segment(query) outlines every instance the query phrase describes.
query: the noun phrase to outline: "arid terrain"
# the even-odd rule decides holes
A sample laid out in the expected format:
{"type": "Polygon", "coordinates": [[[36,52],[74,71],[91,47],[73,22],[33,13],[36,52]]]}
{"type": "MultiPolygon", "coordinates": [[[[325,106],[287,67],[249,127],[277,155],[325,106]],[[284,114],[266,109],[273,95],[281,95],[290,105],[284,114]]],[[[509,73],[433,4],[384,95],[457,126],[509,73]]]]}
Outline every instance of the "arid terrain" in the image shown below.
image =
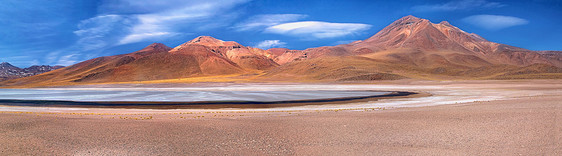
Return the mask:
{"type": "Polygon", "coordinates": [[[303,155],[526,155],[562,156],[562,18],[562,0],[417,0],[370,1],[366,0],[160,0],[98,0],[61,2],[0,0],[0,155],[303,155]]]}
{"type": "Polygon", "coordinates": [[[172,48],[160,43],[154,43],[138,51],[90,59],[62,68],[36,75],[1,81],[0,82],[0,124],[0,155],[327,155],[561,155],[562,64],[560,51],[535,51],[489,41],[478,35],[466,32],[445,21],[437,23],[412,16],[404,16],[367,39],[344,44],[296,50],[281,48],[262,49],[242,45],[234,41],[224,41],[208,36],[200,36],[172,48]],[[205,105],[189,107],[118,107],[114,104],[136,104],[140,101],[150,104],[192,102],[198,99],[205,101],[226,101],[228,105],[205,105]],[[287,99],[312,101],[308,103],[277,105],[270,103],[265,106],[233,106],[287,99]],[[334,99],[374,95],[381,97],[334,101],[334,99]],[[398,92],[418,93],[409,95],[385,96],[398,92]],[[29,105],[17,105],[27,100],[40,101],[29,105]]]}
{"type": "Polygon", "coordinates": [[[163,154],[178,155],[230,154],[241,155],[322,155],[322,153],[364,155],[558,155],[562,153],[560,138],[562,133],[561,121],[562,82],[558,80],[525,80],[509,81],[488,80],[484,81],[393,81],[376,84],[335,84],[350,89],[408,90],[433,94],[427,97],[399,98],[365,102],[259,109],[193,109],[165,110],[90,108],[60,108],[4,106],[0,107],[0,151],[2,155],[22,154],[27,155],[101,155],[105,154],[114,155],[130,154],[137,155],[163,154]]]}
{"type": "Polygon", "coordinates": [[[369,38],[342,45],[311,48],[303,50],[293,50],[282,48],[261,49],[242,45],[233,41],[224,41],[208,36],[200,36],[173,48],[160,43],[154,43],[138,51],[119,55],[99,57],[74,64],[70,66],[38,75],[0,82],[0,87],[18,88],[113,83],[160,83],[164,82],[181,83],[204,82],[349,82],[410,79],[425,80],[455,80],[558,79],[562,78],[561,51],[534,51],[489,41],[473,33],[468,33],[444,21],[436,23],[410,15],[400,18],[369,38]]]}

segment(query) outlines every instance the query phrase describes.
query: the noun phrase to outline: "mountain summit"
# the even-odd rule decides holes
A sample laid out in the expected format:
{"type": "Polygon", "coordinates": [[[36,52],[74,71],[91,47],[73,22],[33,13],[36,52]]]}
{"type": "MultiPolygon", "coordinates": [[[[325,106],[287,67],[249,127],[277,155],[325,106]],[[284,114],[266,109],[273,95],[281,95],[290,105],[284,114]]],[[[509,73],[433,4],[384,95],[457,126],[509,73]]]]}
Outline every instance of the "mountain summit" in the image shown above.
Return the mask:
{"type": "Polygon", "coordinates": [[[298,60],[271,71],[268,75],[282,79],[300,77],[307,79],[335,79],[342,78],[347,80],[394,79],[396,75],[414,78],[445,79],[470,78],[481,78],[485,77],[495,79],[516,78],[548,78],[552,76],[543,76],[539,73],[555,73],[560,77],[562,62],[558,59],[555,51],[542,54],[534,51],[489,41],[478,35],[466,32],[445,21],[436,24],[424,19],[409,15],[395,21],[368,39],[341,45],[312,48],[301,51],[288,51],[279,55],[275,60],[298,60]]]}
{"type": "Polygon", "coordinates": [[[216,44],[220,44],[224,43],[224,41],[214,38],[210,36],[200,36],[198,37],[197,37],[187,42],[187,43],[198,44],[212,44],[210,45],[216,44]]]}
{"type": "MultiPolygon", "coordinates": [[[[274,48],[266,50],[244,46],[234,41],[224,41],[208,36],[200,36],[173,48],[159,43],[155,43],[133,53],[95,58],[62,69],[39,75],[14,80],[4,81],[0,85],[20,85],[31,84],[36,86],[106,82],[126,82],[226,75],[245,77],[252,74],[251,80],[276,81],[355,81],[388,80],[408,78],[423,79],[503,79],[526,78],[562,78],[562,64],[560,52],[552,51],[544,51],[538,52],[489,41],[478,35],[464,31],[446,21],[434,24],[428,20],[409,15],[395,21],[368,39],[340,45],[294,50],[283,48],[274,48]]],[[[7,63],[1,65],[10,68],[7,63]]]]}
{"type": "Polygon", "coordinates": [[[428,20],[415,17],[410,15],[402,18],[394,22],[370,38],[363,41],[354,43],[349,45],[351,52],[365,48],[374,52],[395,49],[407,49],[430,52],[445,51],[460,53],[460,55],[466,55],[475,56],[482,60],[492,64],[507,64],[521,66],[525,66],[533,64],[551,64],[560,67],[562,64],[559,62],[549,60],[543,57],[538,53],[528,50],[511,46],[488,41],[480,36],[472,33],[468,33],[452,25],[445,21],[443,21],[438,24],[432,23],[428,20]]]}

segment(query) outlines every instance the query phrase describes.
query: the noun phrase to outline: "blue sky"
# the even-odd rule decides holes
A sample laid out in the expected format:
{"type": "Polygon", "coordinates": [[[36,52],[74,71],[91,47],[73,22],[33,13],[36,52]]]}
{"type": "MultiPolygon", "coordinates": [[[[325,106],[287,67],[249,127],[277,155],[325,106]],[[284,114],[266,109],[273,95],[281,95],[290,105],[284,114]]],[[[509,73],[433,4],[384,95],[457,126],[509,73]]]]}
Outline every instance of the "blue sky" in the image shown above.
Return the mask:
{"type": "Polygon", "coordinates": [[[282,47],[293,49],[304,49],[314,47],[335,45],[365,39],[373,35],[392,22],[406,15],[412,15],[438,23],[444,20],[468,32],[479,34],[488,40],[534,50],[562,50],[562,0],[529,0],[515,1],[471,0],[438,1],[404,0],[383,1],[369,0],[320,0],[316,1],[294,0],[224,0],[220,1],[206,0],[85,0],[81,1],[71,0],[50,1],[44,0],[1,0],[0,5],[0,62],[8,62],[21,67],[39,64],[56,65],[69,65],[95,57],[129,53],[140,49],[152,43],[157,42],[173,47],[202,35],[210,36],[227,41],[235,41],[243,45],[263,48],[282,47]]]}

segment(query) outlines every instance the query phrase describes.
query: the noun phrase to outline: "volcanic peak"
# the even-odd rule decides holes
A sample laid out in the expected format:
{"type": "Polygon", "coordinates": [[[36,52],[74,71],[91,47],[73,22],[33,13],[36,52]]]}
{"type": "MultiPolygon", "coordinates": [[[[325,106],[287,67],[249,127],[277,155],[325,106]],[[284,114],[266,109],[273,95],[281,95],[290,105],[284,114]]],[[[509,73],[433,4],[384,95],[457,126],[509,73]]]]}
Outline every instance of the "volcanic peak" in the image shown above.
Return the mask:
{"type": "Polygon", "coordinates": [[[243,46],[233,41],[225,41],[214,38],[210,36],[200,36],[193,39],[174,48],[175,49],[177,50],[183,48],[181,47],[186,47],[194,45],[200,45],[204,46],[217,48],[220,47],[222,47],[239,48],[243,46]]]}
{"type": "Polygon", "coordinates": [[[169,48],[169,47],[161,43],[153,43],[151,44],[144,48],[169,48]]]}
{"type": "Polygon", "coordinates": [[[140,50],[141,51],[149,50],[162,51],[167,51],[173,49],[161,43],[153,43],[140,50]]]}
{"type": "Polygon", "coordinates": [[[190,43],[219,43],[224,42],[224,41],[214,38],[210,36],[201,36],[197,37],[187,42],[190,43]]]}

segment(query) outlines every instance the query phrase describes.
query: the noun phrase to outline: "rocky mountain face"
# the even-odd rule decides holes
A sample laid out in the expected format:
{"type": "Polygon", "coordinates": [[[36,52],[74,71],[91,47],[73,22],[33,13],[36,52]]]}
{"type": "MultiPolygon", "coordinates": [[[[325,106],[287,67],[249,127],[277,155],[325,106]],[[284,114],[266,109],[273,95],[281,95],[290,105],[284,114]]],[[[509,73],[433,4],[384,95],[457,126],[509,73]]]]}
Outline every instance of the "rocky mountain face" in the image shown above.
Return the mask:
{"type": "MultiPolygon", "coordinates": [[[[125,82],[225,75],[255,75],[251,80],[276,81],[356,81],[389,80],[409,78],[420,79],[496,79],[541,78],[562,78],[562,61],[560,53],[555,51],[533,51],[489,41],[475,34],[466,32],[446,22],[432,23],[428,20],[410,16],[406,16],[392,23],[370,38],[346,44],[313,48],[302,50],[292,50],[284,48],[273,48],[265,50],[251,47],[247,47],[232,41],[224,41],[208,36],[200,36],[173,48],[159,43],[155,43],[133,53],[95,58],[64,68],[39,75],[14,80],[4,81],[0,85],[63,85],[81,83],[116,82],[125,82]]],[[[18,69],[5,65],[5,73],[18,73],[18,69]]]]}
{"type": "Polygon", "coordinates": [[[40,65],[36,65],[26,68],[22,69],[18,67],[14,66],[7,62],[4,62],[0,63],[0,81],[19,78],[24,77],[36,75],[54,70],[59,69],[64,67],[62,66],[56,66],[40,65]]]}
{"type": "Polygon", "coordinates": [[[171,48],[159,43],[152,44],[138,51],[127,54],[101,57],[85,61],[59,70],[18,81],[5,82],[13,85],[42,83],[49,84],[74,83],[91,83],[110,82],[139,81],[182,78],[202,76],[225,75],[251,73],[270,69],[279,66],[276,62],[269,58],[269,54],[264,50],[256,48],[246,47],[232,41],[223,41],[207,36],[201,36],[173,48],[171,48]]]}
{"type": "Polygon", "coordinates": [[[412,16],[406,16],[394,22],[372,37],[363,41],[356,42],[346,45],[347,49],[355,53],[365,53],[357,51],[366,49],[374,52],[392,49],[409,49],[423,51],[448,51],[457,52],[464,55],[476,56],[492,64],[508,64],[512,65],[525,66],[537,63],[555,64],[560,65],[555,62],[550,61],[539,54],[529,50],[488,41],[480,36],[472,33],[468,33],[452,25],[445,21],[437,24],[432,23],[428,20],[419,18],[412,16]]]}
{"type": "Polygon", "coordinates": [[[545,57],[562,62],[562,51],[535,51],[538,53],[544,56],[545,57]]]}
{"type": "Polygon", "coordinates": [[[242,68],[246,69],[261,70],[265,70],[273,68],[279,65],[270,58],[270,54],[263,50],[256,48],[246,47],[235,42],[231,41],[226,41],[219,40],[209,36],[200,36],[175,48],[171,51],[181,51],[180,49],[188,47],[197,46],[203,46],[210,50],[213,53],[217,55],[233,62],[242,68]]]}
{"type": "MultiPolygon", "coordinates": [[[[404,51],[409,51],[404,54],[395,54],[390,55],[400,62],[406,61],[411,62],[417,60],[402,60],[398,57],[406,57],[411,54],[418,55],[421,53],[434,54],[437,52],[449,52],[446,54],[437,54],[432,56],[446,59],[450,57],[469,57],[482,65],[497,64],[505,64],[521,66],[525,66],[538,63],[550,64],[561,67],[560,61],[555,61],[543,56],[538,52],[488,41],[477,34],[472,33],[468,33],[444,21],[437,24],[432,23],[428,20],[415,17],[410,15],[402,18],[392,23],[373,36],[365,40],[356,41],[349,44],[334,46],[311,48],[301,51],[289,51],[288,49],[283,53],[273,53],[278,55],[274,60],[282,60],[280,64],[296,60],[302,60],[306,58],[315,58],[321,56],[351,56],[362,55],[395,50],[404,51]]],[[[419,59],[429,59],[423,56],[419,59]]],[[[279,49],[272,49],[278,52],[279,49]]]]}
{"type": "MultiPolygon", "coordinates": [[[[268,72],[268,76],[283,79],[302,77],[306,79],[357,79],[353,77],[369,77],[369,75],[392,74],[413,78],[430,79],[462,79],[466,78],[503,79],[525,74],[529,77],[548,78],[559,77],[562,65],[560,53],[549,51],[538,52],[489,41],[478,35],[466,32],[445,21],[438,23],[432,23],[428,20],[410,16],[406,16],[392,23],[368,39],[353,42],[349,44],[312,48],[300,51],[294,51],[286,49],[268,49],[275,55],[273,59],[284,65],[268,72]],[[542,77],[540,73],[551,73],[550,76],[542,77]]],[[[516,78],[525,78],[525,76],[520,76],[516,78]]]]}

